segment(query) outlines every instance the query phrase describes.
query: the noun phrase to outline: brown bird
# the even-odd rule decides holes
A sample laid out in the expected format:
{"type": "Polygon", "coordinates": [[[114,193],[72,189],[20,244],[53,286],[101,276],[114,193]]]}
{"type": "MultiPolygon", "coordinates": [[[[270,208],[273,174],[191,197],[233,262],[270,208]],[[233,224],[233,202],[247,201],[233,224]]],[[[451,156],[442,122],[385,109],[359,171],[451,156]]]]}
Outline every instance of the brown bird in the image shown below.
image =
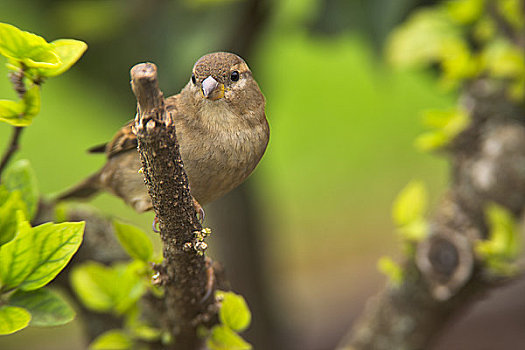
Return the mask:
{"type": "MultiPolygon", "coordinates": [[[[174,117],[178,142],[185,170],[188,176],[191,194],[197,202],[203,205],[217,199],[243,182],[252,172],[260,160],[266,148],[269,138],[269,128],[265,113],[265,100],[248,66],[242,58],[232,53],[218,52],[203,56],[195,63],[190,80],[179,94],[169,97],[165,101],[166,107],[174,117]]],[[[108,191],[121,198],[138,212],[152,210],[152,204],[144,183],[143,175],[138,171],[142,166],[137,149],[137,139],[132,130],[133,120],[118,131],[109,143],[89,149],[93,153],[104,152],[107,156],[107,162],[100,170],[79,184],[59,196],[58,200],[89,198],[101,190],[108,191]]]]}

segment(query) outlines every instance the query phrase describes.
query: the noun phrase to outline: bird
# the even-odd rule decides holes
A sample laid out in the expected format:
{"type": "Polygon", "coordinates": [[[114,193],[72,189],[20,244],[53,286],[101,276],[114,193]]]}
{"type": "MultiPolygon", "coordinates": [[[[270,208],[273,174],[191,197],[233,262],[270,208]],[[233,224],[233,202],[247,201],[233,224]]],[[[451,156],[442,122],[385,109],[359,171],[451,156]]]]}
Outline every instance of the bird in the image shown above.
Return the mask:
{"type": "MultiPolygon", "coordinates": [[[[173,116],[183,165],[188,177],[190,192],[202,220],[205,214],[201,207],[221,197],[242,183],[253,171],[261,159],[268,145],[270,132],[265,110],[265,98],[245,61],[238,55],[226,52],[215,52],[203,56],[197,60],[193,67],[189,81],[179,93],[165,99],[165,107],[173,116]]],[[[133,131],[133,119],[118,130],[110,142],[90,148],[89,153],[105,153],[107,159],[102,168],[70,189],[57,196],[57,201],[88,199],[103,190],[121,198],[137,212],[141,213],[152,210],[152,203],[144,182],[144,178],[140,171],[142,165],[137,148],[137,138],[133,131]]]]}

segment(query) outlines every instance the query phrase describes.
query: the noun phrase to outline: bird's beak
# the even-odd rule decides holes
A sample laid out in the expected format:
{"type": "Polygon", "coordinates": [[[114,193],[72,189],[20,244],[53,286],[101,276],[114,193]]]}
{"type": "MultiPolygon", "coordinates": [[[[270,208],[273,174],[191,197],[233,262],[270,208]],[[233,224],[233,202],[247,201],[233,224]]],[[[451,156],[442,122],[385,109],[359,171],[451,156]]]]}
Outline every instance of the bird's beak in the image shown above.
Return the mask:
{"type": "Polygon", "coordinates": [[[212,76],[208,76],[207,78],[203,80],[202,85],[202,90],[203,97],[208,98],[206,99],[216,100],[221,98],[224,97],[224,84],[220,83],[217,82],[212,76]]]}

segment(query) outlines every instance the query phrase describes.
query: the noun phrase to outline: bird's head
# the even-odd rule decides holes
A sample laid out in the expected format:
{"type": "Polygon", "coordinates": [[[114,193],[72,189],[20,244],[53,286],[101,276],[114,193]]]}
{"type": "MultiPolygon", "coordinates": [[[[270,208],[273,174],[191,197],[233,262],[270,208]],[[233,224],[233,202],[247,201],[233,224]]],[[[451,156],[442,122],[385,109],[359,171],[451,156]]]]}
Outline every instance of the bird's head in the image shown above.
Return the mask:
{"type": "Polygon", "coordinates": [[[247,101],[258,102],[264,104],[264,100],[257,84],[253,78],[252,73],[243,59],[235,54],[224,52],[218,52],[205,55],[196,62],[192,70],[192,73],[188,87],[194,99],[198,103],[211,103],[220,101],[224,101],[230,104],[241,104],[247,101]]]}

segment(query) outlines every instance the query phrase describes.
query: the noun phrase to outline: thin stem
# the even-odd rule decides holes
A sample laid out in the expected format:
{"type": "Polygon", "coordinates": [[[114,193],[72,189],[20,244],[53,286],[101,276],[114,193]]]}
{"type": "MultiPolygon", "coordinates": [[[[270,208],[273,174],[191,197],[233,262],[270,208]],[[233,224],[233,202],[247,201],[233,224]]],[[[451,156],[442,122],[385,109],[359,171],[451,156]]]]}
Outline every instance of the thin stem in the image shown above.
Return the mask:
{"type": "MultiPolygon", "coordinates": [[[[4,169],[13,155],[19,148],[19,140],[23,130],[24,130],[24,127],[13,127],[13,130],[10,142],[7,149],[4,154],[2,158],[2,160],[0,164],[0,175],[1,175],[4,169]]],[[[1,183],[1,178],[0,181],[1,183]]]]}
{"type": "MultiPolygon", "coordinates": [[[[10,142],[2,158],[0,165],[0,176],[7,165],[9,161],[14,154],[19,148],[19,141],[24,127],[14,126],[10,142]]],[[[19,98],[23,99],[26,92],[26,89],[24,81],[24,76],[25,68],[23,67],[18,71],[9,73],[9,79],[11,82],[15,91],[18,93],[19,98]]],[[[1,184],[1,178],[0,181],[1,184]]]]}

